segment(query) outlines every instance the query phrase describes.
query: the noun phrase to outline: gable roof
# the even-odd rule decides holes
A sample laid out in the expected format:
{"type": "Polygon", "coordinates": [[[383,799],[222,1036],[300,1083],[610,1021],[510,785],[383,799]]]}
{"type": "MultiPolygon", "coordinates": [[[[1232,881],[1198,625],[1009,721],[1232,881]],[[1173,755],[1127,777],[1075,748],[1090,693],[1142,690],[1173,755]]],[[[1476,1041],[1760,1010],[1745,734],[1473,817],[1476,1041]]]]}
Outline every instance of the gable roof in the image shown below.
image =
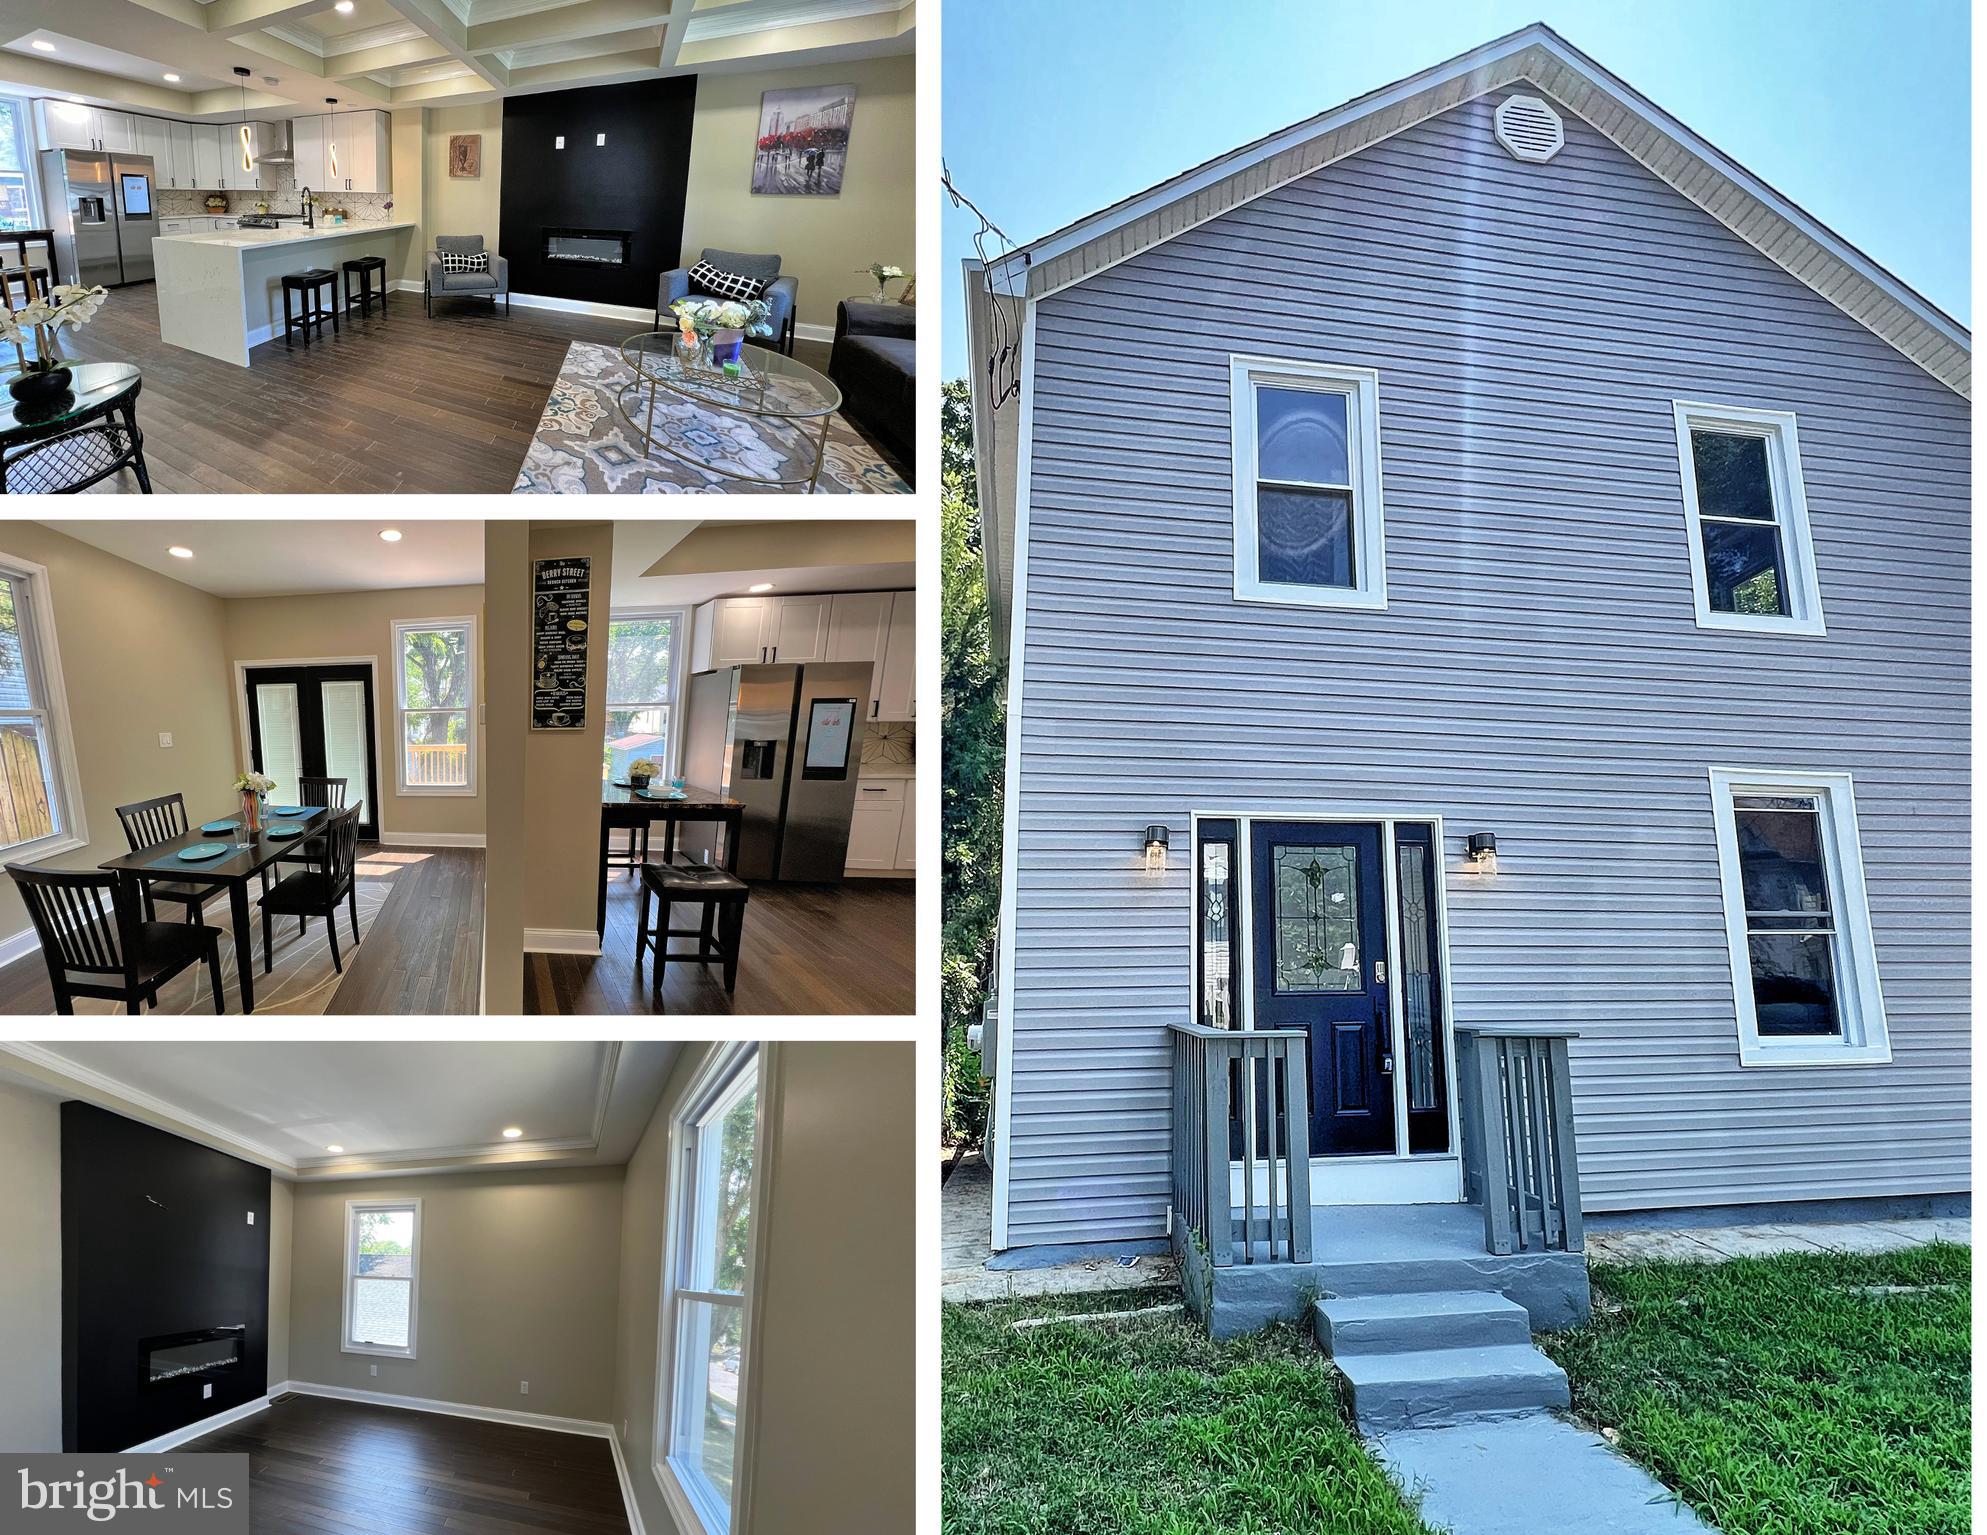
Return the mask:
{"type": "Polygon", "coordinates": [[[1524,81],[1542,89],[1685,197],[1955,392],[1970,400],[1970,334],[1963,326],[1809,214],[1539,22],[1236,149],[1031,242],[990,263],[965,263],[967,329],[983,509],[983,537],[996,643],[1005,649],[1011,597],[1021,412],[1012,401],[995,410],[988,394],[987,364],[996,333],[1019,336],[1023,372],[1027,365],[1026,306],[1276,189],[1484,94],[1524,81]]]}

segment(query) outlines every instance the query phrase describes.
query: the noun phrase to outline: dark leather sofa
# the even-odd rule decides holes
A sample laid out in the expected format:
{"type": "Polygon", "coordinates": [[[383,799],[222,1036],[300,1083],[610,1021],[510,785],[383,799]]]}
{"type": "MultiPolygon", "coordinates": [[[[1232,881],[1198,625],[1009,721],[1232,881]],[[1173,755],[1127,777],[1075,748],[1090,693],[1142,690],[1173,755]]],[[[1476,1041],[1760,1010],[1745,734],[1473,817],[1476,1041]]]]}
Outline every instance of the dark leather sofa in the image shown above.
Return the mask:
{"type": "Polygon", "coordinates": [[[828,372],[843,394],[843,411],[883,443],[911,476],[914,466],[915,419],[915,306],[846,300],[840,303],[828,372]]]}

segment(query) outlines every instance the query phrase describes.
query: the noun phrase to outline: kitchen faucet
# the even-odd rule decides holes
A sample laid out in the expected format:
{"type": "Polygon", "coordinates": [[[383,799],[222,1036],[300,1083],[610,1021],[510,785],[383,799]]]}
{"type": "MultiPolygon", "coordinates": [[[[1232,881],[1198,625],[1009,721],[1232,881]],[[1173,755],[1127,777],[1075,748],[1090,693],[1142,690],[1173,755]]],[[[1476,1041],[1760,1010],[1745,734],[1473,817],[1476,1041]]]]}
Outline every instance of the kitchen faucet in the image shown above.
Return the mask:
{"type": "Polygon", "coordinates": [[[314,211],[311,199],[311,192],[307,185],[300,188],[302,207],[302,213],[306,220],[306,227],[314,230],[314,211]]]}

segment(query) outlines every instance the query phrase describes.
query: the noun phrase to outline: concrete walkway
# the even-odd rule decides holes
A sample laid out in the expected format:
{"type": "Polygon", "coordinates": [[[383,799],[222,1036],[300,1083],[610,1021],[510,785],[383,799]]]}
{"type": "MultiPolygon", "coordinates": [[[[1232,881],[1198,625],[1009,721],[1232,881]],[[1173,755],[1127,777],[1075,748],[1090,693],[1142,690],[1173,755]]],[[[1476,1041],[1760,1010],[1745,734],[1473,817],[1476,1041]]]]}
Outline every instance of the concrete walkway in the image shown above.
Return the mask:
{"type": "Polygon", "coordinates": [[[1588,1230],[1585,1247],[1590,1261],[1621,1263],[1652,1260],[1711,1262],[1789,1252],[1825,1251],[1855,1254],[1873,1254],[1896,1251],[1940,1241],[1970,1246],[1970,1217],[1828,1222],[1787,1222],[1767,1224],[1588,1230]]]}
{"type": "Polygon", "coordinates": [[[1539,1413],[1443,1428],[1395,1432],[1367,1441],[1398,1483],[1411,1494],[1420,1494],[1420,1514],[1431,1527],[1467,1535],[1705,1535],[1712,1529],[1646,1472],[1614,1451],[1603,1439],[1549,1414],[1539,1413]]]}

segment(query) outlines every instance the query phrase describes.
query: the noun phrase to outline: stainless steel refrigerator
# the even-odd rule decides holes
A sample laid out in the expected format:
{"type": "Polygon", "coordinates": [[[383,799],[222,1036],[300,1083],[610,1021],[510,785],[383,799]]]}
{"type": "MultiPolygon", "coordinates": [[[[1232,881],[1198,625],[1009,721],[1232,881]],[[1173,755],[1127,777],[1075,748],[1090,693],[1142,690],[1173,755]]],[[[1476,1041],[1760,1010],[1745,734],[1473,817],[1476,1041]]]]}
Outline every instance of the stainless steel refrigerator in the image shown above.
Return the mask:
{"type": "MultiPolygon", "coordinates": [[[[736,667],[699,674],[691,679],[686,722],[685,774],[691,784],[715,788],[744,804],[737,871],[743,878],[797,881],[838,881],[843,879],[865,727],[873,684],[873,666],[867,662],[736,667]]],[[[720,862],[714,827],[685,822],[678,845],[704,862],[720,862]]]]}
{"type": "Polygon", "coordinates": [[[144,155],[59,149],[41,152],[43,201],[55,233],[57,281],[109,287],[154,280],[155,273],[151,242],[158,232],[153,158],[144,155]]]}

